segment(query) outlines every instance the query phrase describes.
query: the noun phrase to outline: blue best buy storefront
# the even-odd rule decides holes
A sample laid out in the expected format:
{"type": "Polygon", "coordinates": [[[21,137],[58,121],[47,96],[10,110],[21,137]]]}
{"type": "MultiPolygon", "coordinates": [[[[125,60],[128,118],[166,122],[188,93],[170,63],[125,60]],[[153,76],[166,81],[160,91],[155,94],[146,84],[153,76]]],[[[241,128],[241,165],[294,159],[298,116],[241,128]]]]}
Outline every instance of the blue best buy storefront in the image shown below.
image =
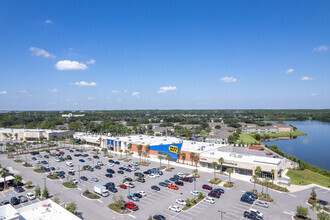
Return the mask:
{"type": "Polygon", "coordinates": [[[166,157],[167,154],[170,154],[172,159],[175,160],[177,160],[178,156],[178,154],[180,151],[182,147],[182,143],[175,143],[177,144],[161,145],[156,145],[150,146],[150,150],[153,150],[158,152],[158,155],[162,155],[162,156],[166,157]]]}

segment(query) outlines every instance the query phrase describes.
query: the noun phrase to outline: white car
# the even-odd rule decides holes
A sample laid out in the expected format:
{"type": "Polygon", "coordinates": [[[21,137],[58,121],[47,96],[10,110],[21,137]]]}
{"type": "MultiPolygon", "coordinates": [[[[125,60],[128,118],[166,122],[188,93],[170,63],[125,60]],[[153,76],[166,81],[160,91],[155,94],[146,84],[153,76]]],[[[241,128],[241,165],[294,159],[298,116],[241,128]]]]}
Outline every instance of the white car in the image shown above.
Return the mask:
{"type": "Polygon", "coordinates": [[[124,185],[128,186],[126,187],[134,188],[136,186],[134,184],[129,182],[125,182],[124,185]]]}
{"type": "Polygon", "coordinates": [[[39,160],[35,160],[34,163],[39,164],[40,164],[40,161],[39,160]]]}
{"type": "Polygon", "coordinates": [[[72,182],[75,186],[76,185],[78,184],[78,181],[75,179],[73,179],[72,182]]]}
{"type": "Polygon", "coordinates": [[[59,170],[61,168],[58,166],[53,167],[57,170],[59,170]]]}
{"type": "Polygon", "coordinates": [[[75,169],[74,168],[70,168],[69,167],[68,172],[75,172],[75,169]]]}
{"type": "Polygon", "coordinates": [[[35,194],[31,192],[27,193],[26,197],[30,200],[32,200],[36,199],[35,194]]]}
{"type": "Polygon", "coordinates": [[[269,208],[269,206],[267,202],[261,201],[257,201],[256,200],[255,205],[260,206],[265,208],[269,208]]]}
{"type": "Polygon", "coordinates": [[[134,167],[131,168],[132,171],[136,171],[137,169],[134,167]]]}
{"type": "Polygon", "coordinates": [[[197,191],[191,191],[190,194],[194,196],[198,196],[199,192],[197,191]]]}
{"type": "Polygon", "coordinates": [[[157,173],[153,174],[157,177],[159,177],[161,176],[157,173]]]}
{"type": "Polygon", "coordinates": [[[156,177],[157,176],[153,174],[149,174],[148,177],[151,178],[155,179],[156,177]]]}
{"type": "Polygon", "coordinates": [[[113,163],[109,163],[108,165],[109,167],[113,167],[115,165],[113,163]]]}
{"type": "Polygon", "coordinates": [[[184,177],[184,174],[182,173],[178,173],[176,174],[180,177],[184,177]]]}
{"type": "Polygon", "coordinates": [[[138,193],[142,195],[144,197],[147,195],[145,191],[139,191],[138,193]]]}
{"type": "Polygon", "coordinates": [[[176,203],[184,206],[186,205],[186,202],[182,199],[178,199],[177,198],[176,203]]]}
{"type": "Polygon", "coordinates": [[[177,212],[181,212],[181,208],[179,206],[173,205],[175,206],[169,206],[169,210],[177,212]]]}
{"type": "Polygon", "coordinates": [[[103,166],[103,164],[100,160],[99,162],[98,160],[97,165],[102,166],[103,166]]]}
{"type": "Polygon", "coordinates": [[[253,212],[258,216],[262,218],[263,218],[263,213],[262,213],[259,211],[255,209],[250,208],[250,212],[253,212]]]}
{"type": "Polygon", "coordinates": [[[215,199],[208,197],[207,197],[203,200],[206,202],[213,204],[215,203],[215,199]]]}
{"type": "Polygon", "coordinates": [[[61,162],[61,159],[57,157],[55,158],[55,162],[61,162]]]}

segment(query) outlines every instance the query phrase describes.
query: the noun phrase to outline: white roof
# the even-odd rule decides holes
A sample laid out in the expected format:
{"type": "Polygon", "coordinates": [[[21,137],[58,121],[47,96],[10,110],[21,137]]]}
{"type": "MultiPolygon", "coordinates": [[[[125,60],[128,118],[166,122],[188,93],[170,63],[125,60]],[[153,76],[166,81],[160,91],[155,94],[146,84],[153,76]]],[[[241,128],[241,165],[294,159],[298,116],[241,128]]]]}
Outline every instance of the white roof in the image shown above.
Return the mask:
{"type": "Polygon", "coordinates": [[[8,220],[17,219],[18,219],[19,215],[18,211],[17,211],[12,205],[8,204],[4,206],[0,206],[0,219],[8,220]]]}
{"type": "Polygon", "coordinates": [[[14,133],[31,132],[40,132],[51,133],[55,133],[66,132],[70,130],[61,130],[45,129],[18,129],[4,128],[0,128],[0,133],[14,133]]]}

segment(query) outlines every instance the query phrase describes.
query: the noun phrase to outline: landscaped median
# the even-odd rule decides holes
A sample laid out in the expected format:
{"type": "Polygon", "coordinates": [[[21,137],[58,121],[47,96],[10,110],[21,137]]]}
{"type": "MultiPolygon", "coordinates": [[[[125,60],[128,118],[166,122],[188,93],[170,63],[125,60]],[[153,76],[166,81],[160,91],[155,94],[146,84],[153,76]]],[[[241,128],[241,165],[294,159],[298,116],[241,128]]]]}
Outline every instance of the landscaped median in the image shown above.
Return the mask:
{"type": "Polygon", "coordinates": [[[280,186],[272,183],[265,183],[261,181],[258,178],[255,182],[256,184],[264,186],[269,188],[275,190],[283,192],[289,192],[289,190],[287,188],[283,187],[280,186]]]}
{"type": "Polygon", "coordinates": [[[63,185],[62,186],[66,187],[67,188],[74,189],[72,188],[77,188],[77,185],[73,184],[70,182],[65,182],[61,184],[63,185]]]}
{"type": "Polygon", "coordinates": [[[26,167],[32,167],[32,165],[28,163],[24,163],[23,166],[26,167]]]}
{"type": "Polygon", "coordinates": [[[99,199],[102,198],[98,195],[93,193],[88,190],[87,190],[83,192],[82,195],[84,197],[88,199],[95,200],[95,199],[99,199]]]}
{"type": "Polygon", "coordinates": [[[19,159],[15,159],[14,162],[18,163],[22,163],[23,161],[19,159]]]}
{"type": "Polygon", "coordinates": [[[189,209],[200,202],[201,201],[203,200],[205,196],[200,192],[198,195],[198,198],[196,199],[194,198],[190,199],[186,199],[185,202],[186,202],[186,206],[183,207],[182,210],[185,211],[189,209]]]}
{"type": "Polygon", "coordinates": [[[265,201],[268,202],[274,202],[274,199],[268,195],[267,194],[259,193],[255,190],[251,190],[249,191],[257,195],[259,200],[265,201]]]}
{"type": "Polygon", "coordinates": [[[219,178],[217,178],[209,180],[209,183],[213,184],[217,184],[216,185],[222,182],[223,181],[219,178]]]}
{"type": "Polygon", "coordinates": [[[137,162],[139,165],[144,166],[149,166],[149,163],[143,162],[137,162]]]}
{"type": "Polygon", "coordinates": [[[234,187],[234,183],[232,182],[226,182],[226,184],[225,182],[223,186],[229,188],[230,188],[234,187]]]}
{"type": "Polygon", "coordinates": [[[57,174],[50,174],[46,176],[48,177],[46,178],[48,178],[52,180],[60,179],[59,178],[57,174]]]}
{"type": "Polygon", "coordinates": [[[34,169],[33,171],[37,173],[45,173],[45,171],[41,169],[34,169]]]}
{"type": "Polygon", "coordinates": [[[118,203],[110,203],[108,206],[109,209],[116,212],[120,214],[128,214],[132,212],[123,205],[119,205],[118,203]]]}

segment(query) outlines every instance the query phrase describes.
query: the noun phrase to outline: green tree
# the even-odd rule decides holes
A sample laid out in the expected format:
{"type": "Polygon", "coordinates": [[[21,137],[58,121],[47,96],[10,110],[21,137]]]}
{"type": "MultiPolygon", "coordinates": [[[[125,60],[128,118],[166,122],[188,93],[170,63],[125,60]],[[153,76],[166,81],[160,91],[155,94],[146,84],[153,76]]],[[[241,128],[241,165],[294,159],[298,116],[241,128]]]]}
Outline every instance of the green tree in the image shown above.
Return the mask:
{"type": "Polygon", "coordinates": [[[254,191],[256,191],[255,185],[258,178],[258,176],[257,175],[253,175],[252,178],[254,181],[254,191]]]}
{"type": "Polygon", "coordinates": [[[161,161],[165,158],[163,156],[159,155],[158,158],[160,161],[160,168],[161,166],[161,161]]]}
{"type": "Polygon", "coordinates": [[[4,177],[4,188],[7,188],[6,176],[7,178],[10,174],[9,175],[9,170],[8,169],[4,167],[4,168],[1,169],[0,174],[2,177],[3,179],[4,177]]]}
{"type": "Polygon", "coordinates": [[[216,180],[216,170],[218,166],[218,163],[216,162],[212,162],[212,164],[211,165],[214,170],[214,180],[216,180]]]}
{"type": "Polygon", "coordinates": [[[198,164],[199,156],[195,155],[194,157],[194,161],[196,166],[196,175],[198,173],[197,164],[198,164]]]}
{"type": "Polygon", "coordinates": [[[187,198],[185,202],[187,207],[190,207],[191,205],[189,198],[187,198]]]}
{"type": "Polygon", "coordinates": [[[49,192],[47,188],[45,187],[42,193],[42,197],[46,199],[50,198],[49,197],[49,192]]]}
{"type": "Polygon", "coordinates": [[[35,188],[35,192],[36,196],[40,196],[41,194],[41,190],[38,184],[35,188]]]}
{"type": "Polygon", "coordinates": [[[194,158],[195,154],[196,153],[192,152],[190,154],[190,159],[192,163],[191,165],[193,165],[194,158]]]}
{"type": "Polygon", "coordinates": [[[305,208],[302,206],[297,206],[296,209],[296,213],[298,217],[301,217],[306,218],[307,216],[308,214],[309,216],[308,209],[309,208],[305,208]]]}
{"type": "Polygon", "coordinates": [[[171,159],[172,158],[170,154],[168,154],[166,155],[166,159],[168,162],[168,169],[169,167],[169,163],[171,159]]]}
{"type": "Polygon", "coordinates": [[[126,154],[126,158],[127,160],[127,156],[129,152],[130,151],[126,150],[123,152],[126,154]]]}
{"type": "Polygon", "coordinates": [[[325,212],[319,212],[317,216],[318,216],[318,220],[330,220],[330,215],[325,212]]]}
{"type": "Polygon", "coordinates": [[[231,174],[233,173],[233,169],[231,168],[227,168],[226,171],[229,175],[229,183],[231,183],[231,174]]]}
{"type": "Polygon", "coordinates": [[[147,220],[153,220],[152,216],[150,214],[147,220]]]}
{"type": "Polygon", "coordinates": [[[205,196],[201,193],[203,192],[199,192],[198,197],[198,199],[203,199],[204,197],[205,196]]]}
{"type": "Polygon", "coordinates": [[[274,180],[275,170],[273,169],[271,170],[272,180],[272,186],[274,183],[273,182],[274,180]]]}
{"type": "Polygon", "coordinates": [[[220,173],[222,173],[222,165],[224,162],[224,161],[223,157],[220,157],[218,161],[220,165],[220,173]]]}
{"type": "Polygon", "coordinates": [[[262,171],[260,166],[257,166],[255,170],[255,172],[258,176],[259,178],[262,172],[262,171]]]}
{"type": "MultiPolygon", "coordinates": [[[[122,160],[122,155],[123,151],[121,148],[119,152],[120,152],[120,157],[122,160]]],[[[140,160],[140,162],[141,162],[141,161],[140,160]]]]}
{"type": "Polygon", "coordinates": [[[55,203],[60,204],[60,199],[57,197],[55,197],[52,199],[55,203]]]}
{"type": "Polygon", "coordinates": [[[21,184],[22,182],[22,176],[20,175],[15,175],[13,182],[15,186],[16,184],[16,186],[21,184]]]}
{"type": "Polygon", "coordinates": [[[75,214],[77,210],[77,206],[76,203],[72,202],[68,204],[65,206],[65,209],[69,211],[74,214],[75,214]]]}
{"type": "Polygon", "coordinates": [[[186,158],[186,153],[181,153],[182,161],[183,159],[183,165],[186,158]]]}
{"type": "Polygon", "coordinates": [[[266,193],[268,197],[268,188],[270,180],[268,177],[264,179],[264,183],[266,186],[266,193]]]}
{"type": "Polygon", "coordinates": [[[314,189],[313,188],[310,194],[310,198],[314,200],[316,200],[317,196],[317,195],[314,189]]]}

